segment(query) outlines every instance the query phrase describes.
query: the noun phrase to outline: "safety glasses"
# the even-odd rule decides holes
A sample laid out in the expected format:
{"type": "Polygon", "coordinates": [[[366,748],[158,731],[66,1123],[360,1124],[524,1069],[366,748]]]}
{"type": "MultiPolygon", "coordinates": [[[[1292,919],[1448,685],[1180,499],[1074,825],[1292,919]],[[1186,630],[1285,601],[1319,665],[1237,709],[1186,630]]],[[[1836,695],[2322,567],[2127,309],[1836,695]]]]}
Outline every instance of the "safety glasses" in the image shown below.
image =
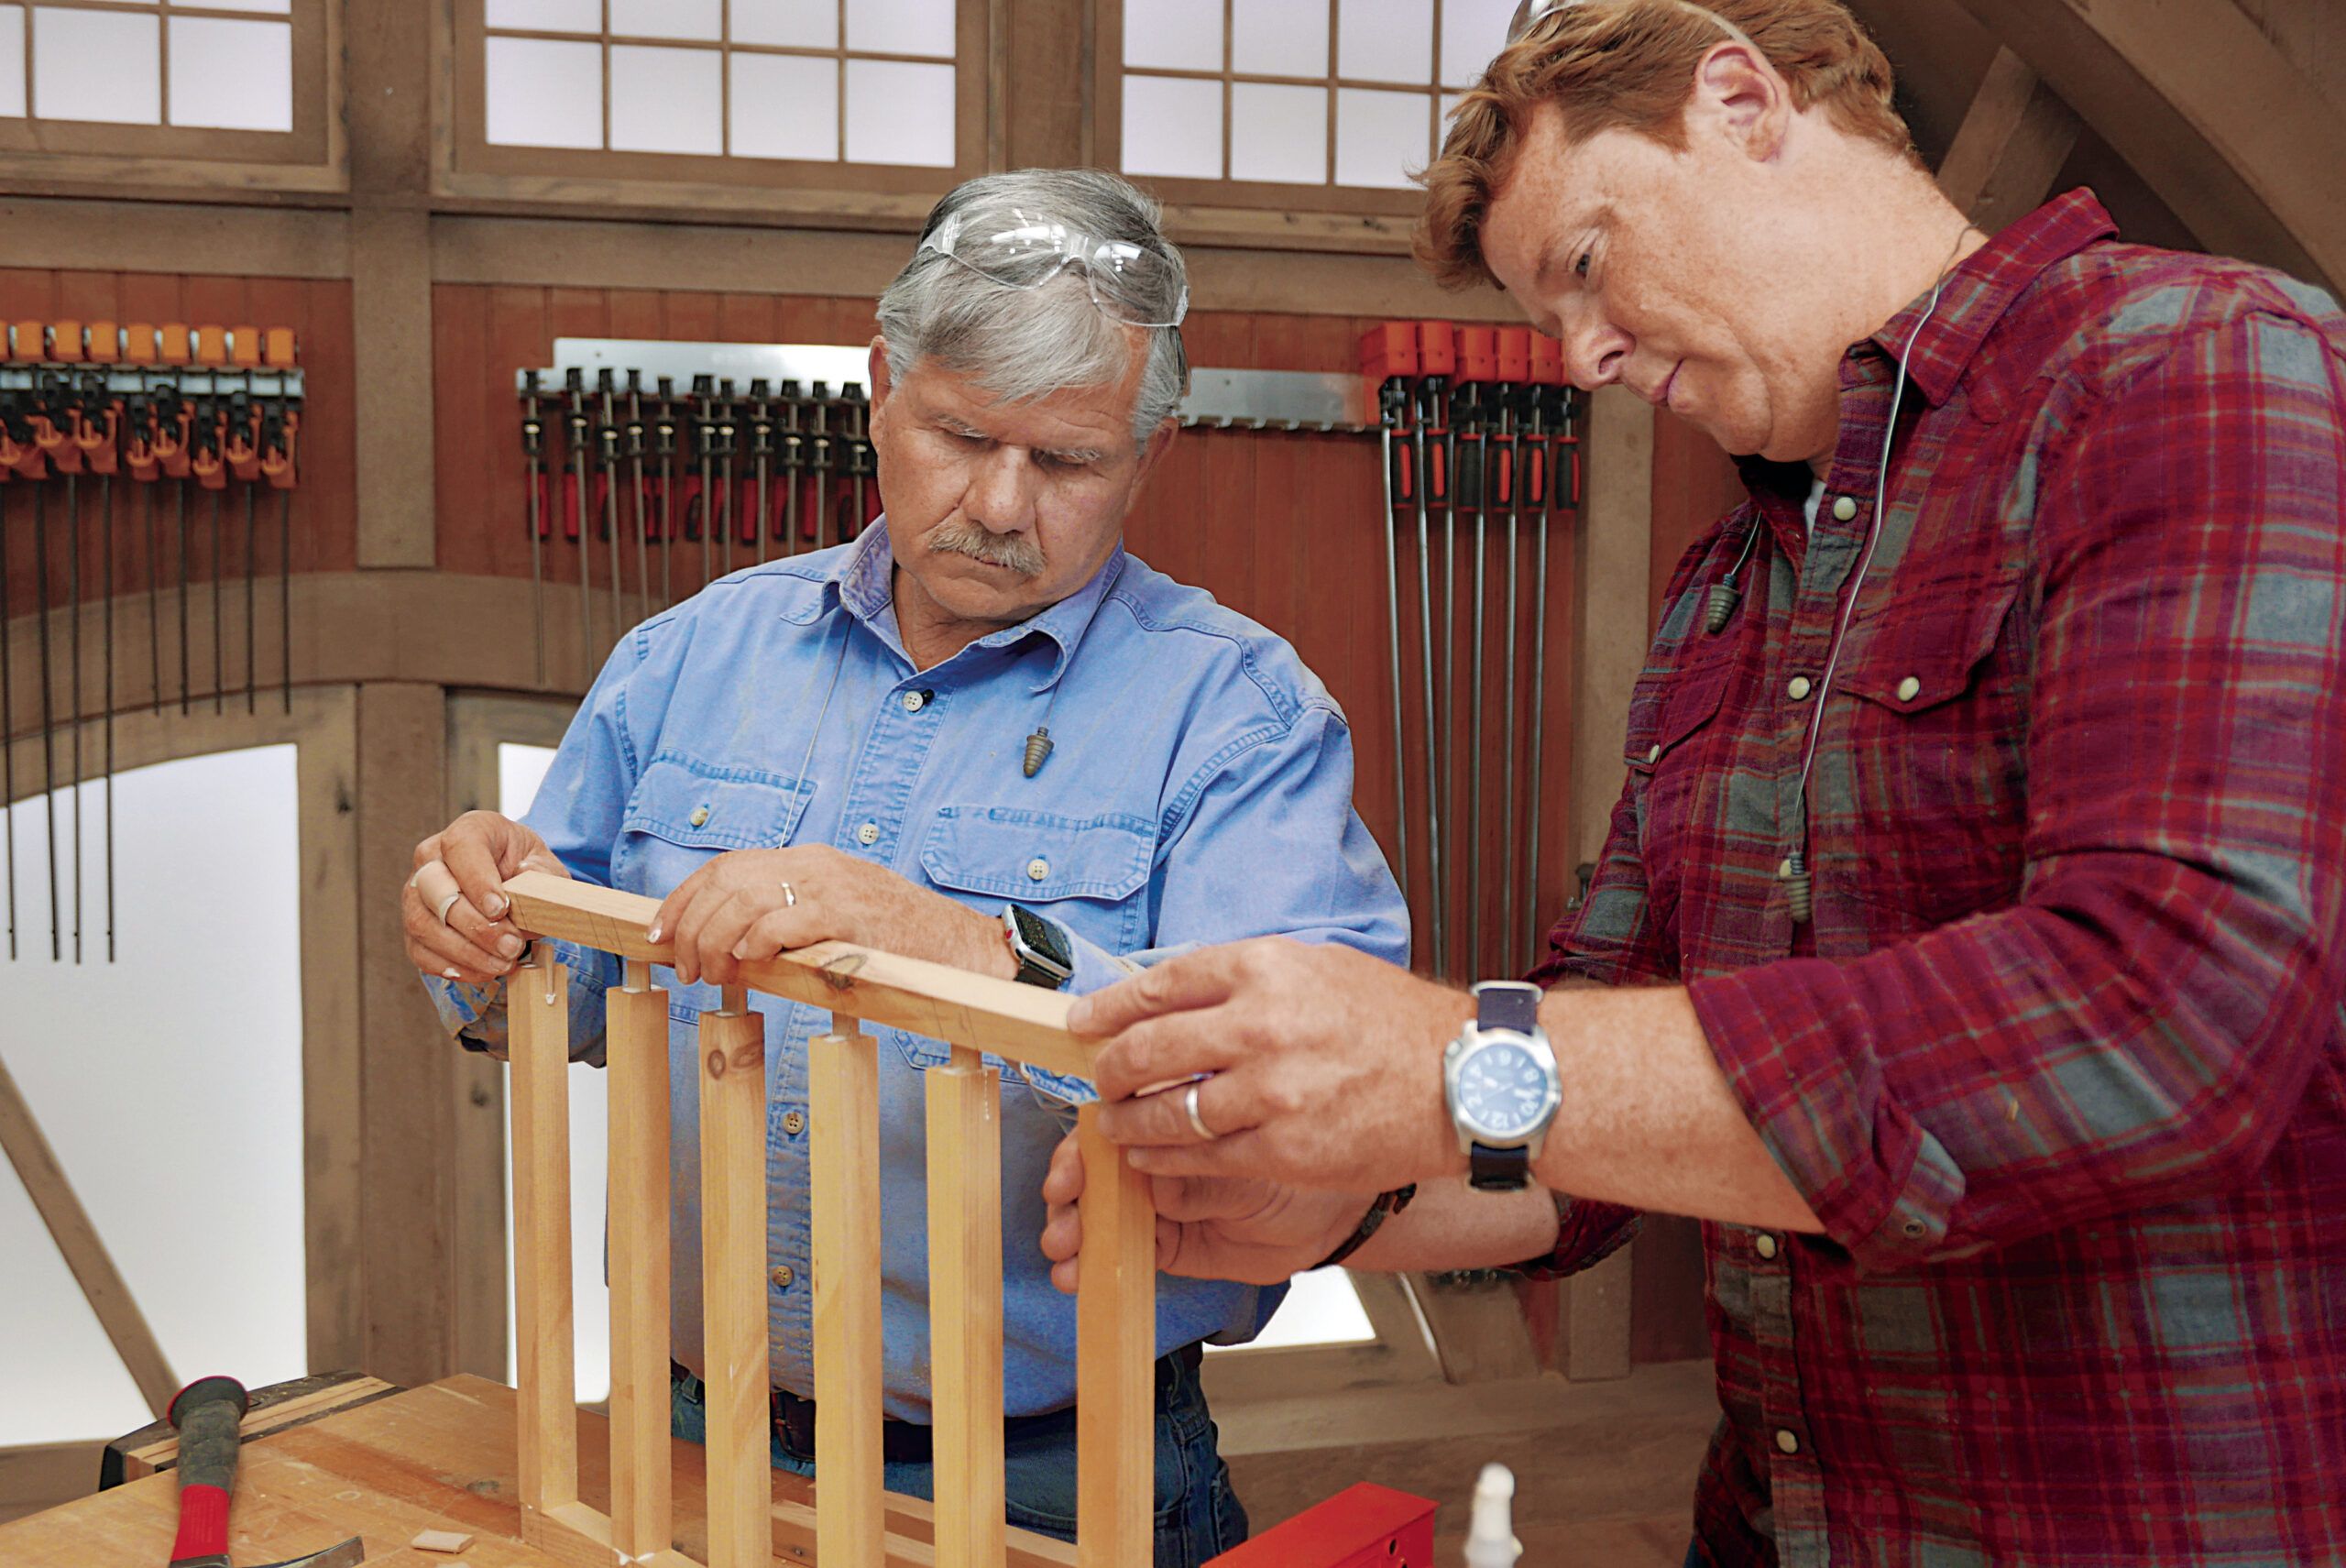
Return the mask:
{"type": "Polygon", "coordinates": [[[1111,319],[1143,327],[1178,327],[1185,317],[1189,296],[1180,268],[1165,255],[1132,242],[1100,238],[1026,210],[1013,208],[949,215],[921,241],[922,251],[935,250],[1001,287],[1023,291],[1041,287],[1070,266],[1081,268],[1094,305],[1111,319]]]}
{"type": "MultiPolygon", "coordinates": [[[[1507,31],[1507,44],[1513,45],[1534,27],[1550,16],[1584,4],[1595,4],[1597,0],[1521,0],[1507,31]]],[[[1678,8],[1694,13],[1712,22],[1732,39],[1756,49],[1743,30],[1722,16],[1692,0],[1671,0],[1678,8]]]]}

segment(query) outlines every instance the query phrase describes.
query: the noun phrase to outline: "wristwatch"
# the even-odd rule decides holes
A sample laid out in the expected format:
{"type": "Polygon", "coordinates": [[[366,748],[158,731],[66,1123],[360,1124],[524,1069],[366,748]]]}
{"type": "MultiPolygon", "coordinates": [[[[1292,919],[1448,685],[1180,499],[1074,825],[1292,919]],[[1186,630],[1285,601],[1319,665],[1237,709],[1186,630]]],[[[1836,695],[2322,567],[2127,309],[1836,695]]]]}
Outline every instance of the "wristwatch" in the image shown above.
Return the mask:
{"type": "Polygon", "coordinates": [[[1470,1157],[1470,1185],[1483,1190],[1517,1191],[1529,1185],[1529,1164],[1538,1156],[1561,1102],[1561,1083],[1553,1051],[1537,1019],[1541,990],[1521,982],[1486,981],[1472,987],[1478,1015],[1444,1051],[1444,1093],[1463,1149],[1470,1157]]]}
{"type": "Polygon", "coordinates": [[[1020,982],[1054,990],[1062,989],[1074,975],[1074,958],[1067,934],[1055,923],[1013,902],[1004,905],[1003,919],[1006,942],[1019,966],[1015,978],[1020,982]]]}

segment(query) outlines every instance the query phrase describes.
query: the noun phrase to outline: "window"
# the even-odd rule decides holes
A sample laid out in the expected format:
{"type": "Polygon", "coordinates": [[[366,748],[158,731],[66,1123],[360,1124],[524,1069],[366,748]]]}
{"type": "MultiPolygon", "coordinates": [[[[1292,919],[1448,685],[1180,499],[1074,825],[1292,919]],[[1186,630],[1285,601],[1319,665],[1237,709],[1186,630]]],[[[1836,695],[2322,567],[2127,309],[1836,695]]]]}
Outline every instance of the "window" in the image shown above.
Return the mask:
{"type": "Polygon", "coordinates": [[[1411,176],[1429,163],[1439,147],[1444,115],[1499,48],[1515,0],[1103,0],[1102,38],[1121,40],[1109,101],[1118,105],[1102,129],[1117,166],[1177,201],[1330,211],[1409,212],[1418,202],[1411,176]]]}
{"type": "Polygon", "coordinates": [[[985,9],[981,0],[465,0],[458,9],[458,170],[761,186],[846,186],[876,192],[938,192],[982,165],[985,103],[981,57],[985,9]]]}
{"type": "Polygon", "coordinates": [[[323,0],[0,0],[0,154],[25,153],[42,158],[152,156],[246,165],[325,165],[334,155],[328,131],[329,20],[323,0]]]}

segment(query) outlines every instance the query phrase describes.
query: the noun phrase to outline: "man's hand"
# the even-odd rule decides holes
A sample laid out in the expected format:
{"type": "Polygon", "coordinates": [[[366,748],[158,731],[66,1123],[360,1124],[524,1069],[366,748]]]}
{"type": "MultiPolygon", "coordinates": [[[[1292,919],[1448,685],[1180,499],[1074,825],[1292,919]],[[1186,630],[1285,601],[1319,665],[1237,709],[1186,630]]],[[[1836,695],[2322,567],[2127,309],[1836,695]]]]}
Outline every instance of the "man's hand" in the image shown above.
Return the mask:
{"type": "Polygon", "coordinates": [[[1132,1149],[1132,1165],[1153,1175],[1243,1177],[1313,1189],[1374,1193],[1465,1170],[1442,1091],[1442,1054],[1473,1013],[1470,998],[1349,949],[1265,938],[1187,954],[1077,1003],[1069,1023],[1077,1033],[1109,1037],[1094,1062],[1103,1134],[1132,1149]],[[1187,1113],[1188,1079],[1213,1075],[1197,1087],[1197,1115],[1215,1135],[1202,1141],[1187,1113]]]}
{"type": "Polygon", "coordinates": [[[528,869],[567,877],[569,873],[533,830],[491,811],[473,811],[418,844],[412,852],[415,872],[402,887],[401,905],[408,956],[423,973],[481,986],[509,973],[527,948],[527,938],[505,917],[510,911],[501,891],[504,879],[528,869]],[[438,905],[446,895],[428,900],[422,882],[443,889],[452,881],[455,897],[442,913],[438,905]]]}
{"type": "MultiPolygon", "coordinates": [[[[1266,1285],[1280,1284],[1327,1256],[1349,1236],[1375,1201],[1375,1195],[1310,1191],[1255,1179],[1157,1177],[1152,1179],[1158,1269],[1177,1276],[1266,1285]]],[[[1064,1293],[1078,1288],[1081,1230],[1080,1204],[1086,1175],[1078,1138],[1071,1134],[1055,1150],[1043,1189],[1049,1213],[1040,1246],[1052,1264],[1052,1283],[1064,1293]]]]}
{"type": "Polygon", "coordinates": [[[696,871],[662,902],[649,930],[652,941],[673,938],[676,977],[685,983],[738,984],[742,964],[827,940],[840,940],[1011,980],[1017,973],[999,922],[886,869],[824,845],[722,853],[696,871]]]}

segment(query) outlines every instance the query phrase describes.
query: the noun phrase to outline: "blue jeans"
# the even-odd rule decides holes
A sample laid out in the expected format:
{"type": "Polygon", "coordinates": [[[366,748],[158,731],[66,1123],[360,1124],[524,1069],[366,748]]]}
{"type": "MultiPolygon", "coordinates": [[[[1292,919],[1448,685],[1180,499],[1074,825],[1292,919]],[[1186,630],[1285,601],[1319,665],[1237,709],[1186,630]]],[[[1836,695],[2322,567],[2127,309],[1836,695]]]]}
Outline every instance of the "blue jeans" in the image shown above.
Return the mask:
{"type": "MultiPolygon", "coordinates": [[[[1195,1369],[1170,1356],[1157,1364],[1155,1523],[1155,1568],[1193,1568],[1246,1541],[1247,1519],[1218,1452],[1216,1431],[1195,1369]]],[[[1014,1526],[1065,1541],[1074,1540],[1076,1506],[1076,1423],[1073,1409],[1022,1422],[1005,1440],[1006,1519],[1014,1526]]],[[[672,1377],[672,1430],[676,1437],[706,1442],[704,1387],[698,1378],[680,1374],[672,1377]]],[[[934,1470],[930,1464],[889,1462],[884,1468],[884,1485],[890,1492],[932,1500],[934,1470]]],[[[773,1466],[809,1477],[815,1473],[812,1459],[789,1451],[776,1436],[772,1448],[773,1466]]]]}

